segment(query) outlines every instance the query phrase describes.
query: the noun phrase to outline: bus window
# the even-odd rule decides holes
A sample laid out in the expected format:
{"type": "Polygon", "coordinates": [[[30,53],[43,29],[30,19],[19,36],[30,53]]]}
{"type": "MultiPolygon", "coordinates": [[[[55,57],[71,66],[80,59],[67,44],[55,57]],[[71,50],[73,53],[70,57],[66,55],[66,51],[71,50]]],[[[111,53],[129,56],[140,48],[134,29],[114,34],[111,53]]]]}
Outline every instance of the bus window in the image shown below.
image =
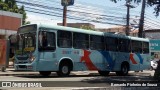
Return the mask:
{"type": "Polygon", "coordinates": [[[35,33],[28,33],[30,34],[26,34],[24,35],[25,39],[24,38],[25,44],[24,43],[25,47],[35,47],[35,40],[36,36],[35,38],[35,33]]]}
{"type": "Polygon", "coordinates": [[[118,51],[118,39],[114,37],[106,37],[105,40],[106,50],[109,51],[118,51]]]}
{"type": "Polygon", "coordinates": [[[53,48],[54,47],[55,49],[55,33],[48,32],[47,35],[47,40],[48,44],[47,47],[49,47],[53,48]]]}
{"type": "Polygon", "coordinates": [[[67,31],[58,31],[58,37],[57,35],[58,39],[58,46],[62,48],[71,48],[72,46],[72,33],[67,31]]]}
{"type": "Polygon", "coordinates": [[[39,35],[39,49],[42,50],[55,50],[56,45],[55,42],[55,33],[51,32],[40,32],[39,35]]]}
{"type": "Polygon", "coordinates": [[[149,53],[149,42],[143,42],[143,52],[144,54],[149,53]]]}
{"type": "Polygon", "coordinates": [[[104,38],[102,36],[90,35],[90,49],[93,50],[103,50],[104,48],[104,38]]]}
{"type": "Polygon", "coordinates": [[[119,38],[118,46],[118,50],[121,52],[129,52],[129,47],[130,49],[129,45],[129,41],[130,40],[126,39],[119,38]]]}
{"type": "Polygon", "coordinates": [[[142,53],[142,42],[140,41],[136,41],[132,40],[131,43],[132,43],[131,47],[132,45],[132,52],[135,53],[142,53]]]}
{"type": "Polygon", "coordinates": [[[89,35],[80,33],[74,33],[73,36],[74,44],[74,48],[79,49],[88,49],[89,47],[89,35]]]}

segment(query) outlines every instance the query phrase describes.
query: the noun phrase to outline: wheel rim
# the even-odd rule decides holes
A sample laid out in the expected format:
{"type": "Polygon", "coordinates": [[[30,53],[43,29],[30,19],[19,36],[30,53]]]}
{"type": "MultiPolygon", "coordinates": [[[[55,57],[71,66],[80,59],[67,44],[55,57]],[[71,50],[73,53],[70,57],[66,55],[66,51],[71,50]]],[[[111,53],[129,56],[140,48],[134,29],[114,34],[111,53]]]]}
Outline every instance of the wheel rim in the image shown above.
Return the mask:
{"type": "Polygon", "coordinates": [[[63,74],[67,74],[69,70],[68,66],[63,66],[62,68],[62,72],[63,74]]]}

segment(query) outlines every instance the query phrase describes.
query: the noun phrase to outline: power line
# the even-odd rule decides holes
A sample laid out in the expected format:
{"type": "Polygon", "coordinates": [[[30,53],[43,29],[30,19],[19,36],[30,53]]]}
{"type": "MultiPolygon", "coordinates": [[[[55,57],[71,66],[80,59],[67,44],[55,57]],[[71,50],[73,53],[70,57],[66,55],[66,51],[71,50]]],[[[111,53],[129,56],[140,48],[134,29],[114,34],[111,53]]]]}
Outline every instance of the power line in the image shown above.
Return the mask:
{"type": "MultiPolygon", "coordinates": [[[[44,13],[36,11],[29,10],[25,10],[29,12],[36,13],[46,15],[59,17],[63,17],[61,15],[57,15],[44,13]]],[[[96,23],[98,22],[88,19],[81,19],[69,17],[66,18],[77,20],[83,21],[87,21],[96,23]]],[[[119,24],[106,22],[99,22],[97,23],[106,24],[116,25],[125,26],[123,24],[119,24]]]]}
{"type": "MultiPolygon", "coordinates": [[[[68,16],[70,16],[67,18],[71,19],[72,18],[73,20],[88,21],[98,23],[103,23],[103,24],[105,23],[115,25],[115,24],[117,25],[121,25],[125,26],[122,24],[118,24],[114,22],[125,22],[125,18],[121,16],[115,16],[118,15],[122,15],[122,13],[113,12],[110,16],[108,12],[108,15],[104,14],[100,14],[90,13],[91,11],[88,12],[71,10],[69,8],[68,12],[70,12],[68,16]],[[78,14],[84,15],[82,16],[77,17],[75,16],[71,16],[74,15],[78,15],[76,14],[80,15],[78,14]],[[98,18],[87,17],[88,14],[88,16],[93,15],[91,16],[96,17],[98,18]],[[104,22],[104,20],[108,20],[108,22],[104,22]],[[83,19],[85,18],[86,18],[86,17],[90,19],[83,19]],[[83,18],[81,17],[85,17],[83,18]],[[112,15],[113,14],[115,15],[112,15]]],[[[39,10],[44,12],[42,13],[38,13],[41,14],[46,15],[43,13],[53,13],[51,14],[47,14],[49,15],[57,17],[62,17],[62,11],[63,9],[50,6],[50,5],[52,5],[51,2],[51,1],[54,2],[55,3],[60,3],[55,1],[55,0],[52,1],[52,0],[47,0],[47,2],[45,2],[34,0],[34,3],[21,1],[19,0],[15,0],[20,4],[22,4],[26,6],[24,7],[28,6],[30,6],[26,8],[30,9],[28,8],[33,9],[34,7],[34,11],[36,8],[40,8],[41,9],[37,9],[37,11],[35,11],[36,13],[39,10]],[[49,5],[49,6],[45,6],[48,5],[49,5]],[[54,13],[53,11],[54,9],[54,13]],[[42,3],[44,4],[41,4],[42,3]]],[[[74,6],[77,8],[81,8],[79,9],[83,10],[85,9],[84,7],[82,8],[78,6],[74,6]]],[[[116,10],[121,11],[123,10],[117,9],[112,9],[113,11],[116,10]]],[[[33,10],[31,11],[32,10],[28,10],[26,11],[34,12],[33,10]]],[[[91,10],[93,9],[88,8],[91,10]]],[[[137,16],[139,15],[134,15],[137,16]]],[[[105,10],[104,12],[106,12],[105,10]]],[[[124,15],[126,15],[125,13],[124,15]]],[[[54,5],[55,7],[55,4],[54,5]]]]}
{"type": "MultiPolygon", "coordinates": [[[[17,2],[23,4],[27,5],[34,6],[42,8],[49,9],[49,10],[53,9],[57,10],[62,11],[63,9],[52,7],[42,5],[33,3],[25,2],[18,1],[16,0],[17,2]]],[[[90,13],[78,11],[68,10],[70,12],[75,12],[89,14],[96,15],[110,17],[121,18],[123,17],[119,17],[107,15],[103,15],[90,13]]]]}
{"type": "MultiPolygon", "coordinates": [[[[111,16],[107,15],[103,15],[90,13],[83,12],[75,11],[68,10],[68,11],[73,12],[81,13],[86,14],[96,15],[103,16],[104,19],[111,19],[109,18],[105,18],[108,17],[113,17],[119,19],[122,17],[111,16]],[[104,16],[105,16],[105,17],[104,18],[104,16]]],[[[48,7],[36,4],[29,3],[23,2],[25,3],[21,2],[18,2],[20,3],[34,6],[48,9],[51,9],[51,7],[48,7]]],[[[56,8],[56,10],[61,10],[63,9],[56,8]]],[[[55,8],[54,7],[54,9],[55,9],[55,8]]]]}
{"type": "MultiPolygon", "coordinates": [[[[49,11],[37,9],[36,8],[26,7],[28,9],[37,10],[43,12],[41,11],[48,13],[52,13],[60,15],[62,14],[58,13],[57,13],[49,11]]],[[[107,19],[118,22],[123,22],[120,20],[118,20],[110,18],[104,18],[107,19]]],[[[72,17],[73,17],[73,16],[72,15],[72,17]]],[[[79,17],[78,16],[78,18],[79,18],[79,17]]],[[[97,21],[98,21],[98,20],[97,19],[97,21]]]]}
{"type": "MultiPolygon", "coordinates": [[[[115,12],[111,12],[112,14],[121,15],[123,14],[124,15],[126,14],[120,13],[116,13],[117,11],[121,11],[122,10],[118,10],[115,12]]],[[[85,12],[84,12],[82,12],[87,14],[89,14],[85,12]]],[[[82,8],[80,10],[84,10],[82,8]]],[[[72,11],[74,10],[70,10],[68,11],[72,11]]],[[[90,14],[94,14],[92,13],[90,13],[90,14]]],[[[133,15],[136,16],[138,15],[133,15]]],[[[78,11],[80,12],[82,11],[78,11]]],[[[111,11],[107,11],[109,12],[111,11]]],[[[34,0],[34,1],[35,1],[36,0],[34,0]]],[[[37,4],[37,1],[36,2],[37,4]]],[[[38,0],[38,2],[39,2],[39,1],[38,0]]],[[[48,6],[48,3],[47,4],[48,6]]],[[[59,9],[60,9],[60,8],[59,7],[59,9]]],[[[85,9],[86,11],[86,8],[85,9]]],[[[112,9],[111,8],[111,10],[112,10],[112,9]]],[[[109,16],[109,15],[108,14],[108,16],[109,16]]],[[[110,16],[111,16],[111,15],[110,14],[110,16]]],[[[121,18],[122,18],[122,17],[121,16],[121,18]]]]}

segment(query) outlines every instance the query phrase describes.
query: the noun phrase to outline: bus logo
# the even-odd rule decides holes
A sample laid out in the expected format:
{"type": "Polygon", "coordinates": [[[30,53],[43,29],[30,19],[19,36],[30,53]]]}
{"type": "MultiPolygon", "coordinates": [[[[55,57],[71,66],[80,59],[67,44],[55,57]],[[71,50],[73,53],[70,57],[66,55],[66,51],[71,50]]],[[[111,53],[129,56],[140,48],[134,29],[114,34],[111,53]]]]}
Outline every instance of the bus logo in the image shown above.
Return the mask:
{"type": "Polygon", "coordinates": [[[11,82],[2,82],[2,87],[11,87],[11,82]]]}

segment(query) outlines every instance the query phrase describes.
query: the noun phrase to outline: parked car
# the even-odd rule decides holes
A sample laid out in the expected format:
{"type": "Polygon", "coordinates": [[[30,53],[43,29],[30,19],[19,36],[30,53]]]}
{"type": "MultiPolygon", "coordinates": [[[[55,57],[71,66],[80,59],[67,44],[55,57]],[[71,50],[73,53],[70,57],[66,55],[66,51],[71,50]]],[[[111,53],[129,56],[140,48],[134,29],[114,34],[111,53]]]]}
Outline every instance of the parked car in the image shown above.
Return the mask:
{"type": "Polygon", "coordinates": [[[153,60],[151,60],[151,70],[153,70],[157,69],[158,64],[157,61],[153,60]]]}

